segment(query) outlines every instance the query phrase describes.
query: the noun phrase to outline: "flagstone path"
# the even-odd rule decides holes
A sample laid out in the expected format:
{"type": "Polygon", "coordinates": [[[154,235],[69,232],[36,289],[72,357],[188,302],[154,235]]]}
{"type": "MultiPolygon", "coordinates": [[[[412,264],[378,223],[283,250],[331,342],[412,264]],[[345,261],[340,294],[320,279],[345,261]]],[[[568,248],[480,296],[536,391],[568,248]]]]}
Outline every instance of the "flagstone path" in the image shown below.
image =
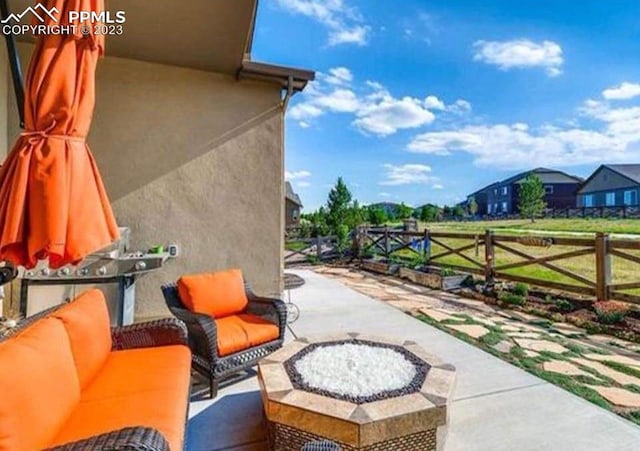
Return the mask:
{"type": "Polygon", "coordinates": [[[343,283],[353,289],[415,316],[428,317],[427,321],[458,336],[465,336],[485,349],[489,348],[511,362],[515,359],[529,359],[526,366],[541,372],[571,378],[571,383],[593,391],[613,406],[613,410],[640,416],[640,345],[604,335],[587,335],[586,331],[568,323],[552,323],[548,320],[525,313],[492,306],[479,301],[467,299],[452,293],[429,289],[395,277],[375,274],[353,268],[337,268],[319,265],[313,270],[328,277],[339,279],[343,283]]]}

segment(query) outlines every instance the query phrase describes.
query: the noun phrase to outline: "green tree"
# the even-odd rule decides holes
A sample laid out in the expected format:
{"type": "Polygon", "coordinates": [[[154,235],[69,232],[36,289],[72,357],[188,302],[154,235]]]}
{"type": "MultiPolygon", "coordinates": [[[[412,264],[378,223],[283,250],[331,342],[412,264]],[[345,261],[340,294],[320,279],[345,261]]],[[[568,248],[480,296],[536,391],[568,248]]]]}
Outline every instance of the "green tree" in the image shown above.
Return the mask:
{"type": "Polygon", "coordinates": [[[545,191],[542,181],[537,175],[530,173],[519,186],[519,200],[518,207],[521,215],[531,219],[531,222],[535,222],[535,217],[540,215],[546,206],[546,202],[544,201],[545,191]]]}
{"type": "Polygon", "coordinates": [[[388,216],[385,210],[379,207],[372,206],[367,209],[367,219],[371,224],[376,225],[382,225],[388,221],[388,216]]]}
{"type": "Polygon", "coordinates": [[[452,215],[452,210],[454,210],[450,207],[445,205],[442,210],[443,215],[446,217],[448,217],[452,215]]]}
{"type": "Polygon", "coordinates": [[[395,215],[397,219],[405,219],[410,217],[413,212],[413,208],[409,206],[408,206],[403,202],[397,206],[396,211],[396,215],[395,215]]]}
{"type": "Polygon", "coordinates": [[[439,216],[439,210],[436,206],[432,205],[426,205],[421,209],[420,216],[420,220],[424,222],[433,222],[437,220],[439,216]]]}
{"type": "Polygon", "coordinates": [[[360,206],[359,202],[355,199],[349,206],[345,217],[345,221],[343,225],[346,225],[349,230],[352,230],[366,222],[368,217],[366,208],[360,206]]]}
{"type": "Polygon", "coordinates": [[[468,202],[468,211],[470,215],[474,216],[477,214],[478,210],[478,205],[475,199],[475,197],[471,197],[468,202]]]}
{"type": "Polygon", "coordinates": [[[457,218],[460,218],[465,216],[465,211],[462,206],[458,205],[456,205],[452,208],[451,213],[452,215],[457,218]]]}
{"type": "Polygon", "coordinates": [[[341,177],[339,177],[335,185],[329,192],[327,204],[327,225],[329,226],[331,233],[336,234],[338,233],[338,228],[345,223],[351,206],[352,195],[347,186],[341,177]]]}

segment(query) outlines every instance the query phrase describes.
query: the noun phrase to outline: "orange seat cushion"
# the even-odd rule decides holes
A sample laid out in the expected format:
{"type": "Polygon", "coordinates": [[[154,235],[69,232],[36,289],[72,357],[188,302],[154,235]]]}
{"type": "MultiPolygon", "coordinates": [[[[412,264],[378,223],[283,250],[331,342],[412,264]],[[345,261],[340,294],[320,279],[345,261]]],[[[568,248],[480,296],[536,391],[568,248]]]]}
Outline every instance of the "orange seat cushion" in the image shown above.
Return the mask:
{"type": "Polygon", "coordinates": [[[215,318],[219,318],[243,312],[248,304],[241,269],[231,269],[224,271],[182,276],[177,283],[180,297],[185,306],[193,312],[205,314],[215,318]]]}
{"type": "Polygon", "coordinates": [[[103,292],[97,289],[92,289],[82,294],[76,299],[58,310],[52,315],[62,321],[68,334],[81,388],[86,387],[96,375],[104,364],[112,348],[112,341],[109,314],[103,292]]]}
{"type": "Polygon", "coordinates": [[[155,428],[168,440],[171,450],[183,450],[185,424],[190,384],[190,374],[191,358],[189,348],[181,345],[174,345],[152,348],[142,348],[112,352],[98,375],[82,393],[80,403],[49,446],[57,446],[127,427],[141,426],[155,428]]]}
{"type": "Polygon", "coordinates": [[[31,451],[47,447],[77,406],[80,399],[80,386],[68,337],[62,322],[54,318],[46,318],[38,321],[14,337],[0,343],[0,442],[0,450],[31,451]]]}
{"type": "Polygon", "coordinates": [[[217,331],[218,356],[225,356],[237,352],[278,339],[279,335],[279,327],[276,325],[258,316],[247,314],[238,314],[215,320],[217,331]]]}

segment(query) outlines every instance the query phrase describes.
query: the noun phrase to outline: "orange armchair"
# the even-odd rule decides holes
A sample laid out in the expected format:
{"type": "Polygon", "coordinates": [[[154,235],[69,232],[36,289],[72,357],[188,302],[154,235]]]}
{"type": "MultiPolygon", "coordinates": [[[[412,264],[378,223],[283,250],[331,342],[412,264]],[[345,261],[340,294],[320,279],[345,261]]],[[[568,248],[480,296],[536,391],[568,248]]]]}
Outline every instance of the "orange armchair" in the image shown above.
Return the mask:
{"type": "Polygon", "coordinates": [[[286,323],[286,306],[281,300],[261,297],[254,294],[244,282],[241,271],[236,269],[226,271],[183,276],[175,283],[164,285],[162,291],[168,306],[172,313],[186,324],[189,334],[189,343],[192,350],[192,364],[194,368],[209,379],[211,398],[216,397],[219,382],[238,372],[252,367],[262,358],[283,346],[286,323]]]}

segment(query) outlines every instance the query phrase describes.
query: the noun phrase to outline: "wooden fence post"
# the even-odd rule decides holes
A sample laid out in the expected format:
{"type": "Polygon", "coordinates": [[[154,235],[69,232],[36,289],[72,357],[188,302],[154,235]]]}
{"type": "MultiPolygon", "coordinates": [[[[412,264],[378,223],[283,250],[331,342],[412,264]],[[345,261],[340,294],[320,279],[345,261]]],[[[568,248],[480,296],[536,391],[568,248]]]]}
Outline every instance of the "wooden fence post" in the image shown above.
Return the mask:
{"type": "Polygon", "coordinates": [[[430,243],[429,230],[425,227],[424,231],[422,247],[423,257],[423,262],[428,263],[430,259],[431,249],[430,243]],[[427,250],[427,247],[428,243],[429,245],[427,250]]]}
{"type": "Polygon", "coordinates": [[[609,252],[609,235],[605,233],[599,232],[596,235],[595,244],[596,266],[596,297],[598,301],[605,301],[609,300],[609,286],[611,283],[612,274],[611,267],[611,256],[609,252]]]}
{"type": "Polygon", "coordinates": [[[322,256],[322,248],[321,250],[322,244],[322,237],[318,236],[316,238],[316,256],[319,262],[321,260],[322,256]]]}
{"type": "Polygon", "coordinates": [[[485,284],[488,288],[492,288],[494,284],[494,275],[495,255],[493,243],[493,230],[486,230],[485,233],[485,284]]]}
{"type": "Polygon", "coordinates": [[[385,227],[384,234],[384,238],[385,258],[389,258],[391,252],[389,234],[389,229],[385,227]]]}

